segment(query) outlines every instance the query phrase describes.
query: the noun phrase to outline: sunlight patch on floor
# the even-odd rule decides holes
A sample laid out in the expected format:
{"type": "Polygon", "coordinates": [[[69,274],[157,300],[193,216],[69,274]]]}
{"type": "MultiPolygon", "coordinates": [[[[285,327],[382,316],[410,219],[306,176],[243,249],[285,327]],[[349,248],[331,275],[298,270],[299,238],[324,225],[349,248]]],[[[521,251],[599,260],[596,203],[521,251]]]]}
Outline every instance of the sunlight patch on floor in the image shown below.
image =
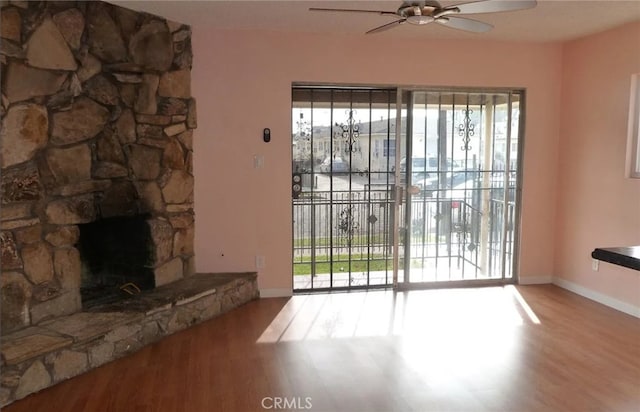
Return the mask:
{"type": "Polygon", "coordinates": [[[291,342],[309,340],[379,337],[409,337],[437,342],[439,337],[446,336],[446,342],[465,341],[474,336],[488,336],[500,343],[502,335],[507,341],[514,328],[528,322],[540,325],[540,320],[515,287],[509,285],[501,287],[489,287],[469,289],[447,289],[395,292],[390,290],[293,296],[285,305],[258,339],[257,343],[291,342]]]}

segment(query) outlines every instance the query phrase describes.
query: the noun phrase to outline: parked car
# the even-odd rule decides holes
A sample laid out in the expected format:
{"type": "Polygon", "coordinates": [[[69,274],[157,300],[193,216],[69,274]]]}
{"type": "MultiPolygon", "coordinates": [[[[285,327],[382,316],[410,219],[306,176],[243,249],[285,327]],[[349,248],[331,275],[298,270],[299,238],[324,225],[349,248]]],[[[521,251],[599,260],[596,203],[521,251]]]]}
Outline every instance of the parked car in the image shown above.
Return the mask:
{"type": "Polygon", "coordinates": [[[413,186],[419,187],[424,196],[433,196],[433,193],[440,188],[444,193],[444,190],[454,188],[468,181],[467,187],[473,187],[472,183],[478,174],[476,171],[455,171],[453,172],[440,172],[418,173],[421,175],[419,179],[414,178],[411,182],[413,186]]]}
{"type": "Polygon", "coordinates": [[[433,192],[438,189],[439,179],[436,173],[421,173],[418,179],[414,179],[412,182],[412,186],[418,187],[420,191],[420,195],[427,197],[432,196],[433,192]]]}
{"type": "MultiPolygon", "coordinates": [[[[440,168],[438,157],[411,157],[411,168],[412,172],[429,171],[436,171],[440,168]]],[[[402,173],[406,172],[407,166],[407,161],[406,157],[400,160],[400,172],[402,173]]],[[[447,158],[446,165],[447,170],[451,170],[454,169],[454,163],[451,158],[447,158]]]]}
{"type": "Polygon", "coordinates": [[[475,179],[472,178],[457,184],[450,189],[445,191],[444,192],[443,198],[450,199],[454,201],[464,202],[471,203],[472,197],[475,187],[475,179]]]}
{"type": "Polygon", "coordinates": [[[457,186],[467,181],[472,181],[476,179],[478,175],[478,172],[474,170],[458,170],[454,171],[448,183],[448,188],[452,188],[457,186]]]}
{"type": "Polygon", "coordinates": [[[333,157],[328,157],[320,164],[320,171],[326,173],[331,172],[335,174],[340,173],[348,173],[350,170],[349,163],[340,157],[331,158],[333,157]]]}
{"type": "MultiPolygon", "coordinates": [[[[451,221],[453,229],[460,231],[466,230],[473,216],[478,216],[482,213],[481,209],[481,205],[483,194],[488,194],[490,203],[490,208],[497,207],[503,207],[504,201],[504,178],[502,173],[496,173],[491,176],[488,186],[482,187],[482,181],[480,181],[477,173],[473,173],[470,179],[464,181],[443,192],[440,200],[446,204],[445,208],[449,208],[451,215],[451,221]]],[[[516,193],[515,188],[515,180],[510,179],[508,185],[507,202],[514,202],[516,193]]],[[[497,218],[502,218],[500,213],[497,218]]]]}
{"type": "Polygon", "coordinates": [[[441,192],[438,197],[439,201],[439,213],[444,222],[450,223],[451,232],[468,232],[471,227],[473,214],[478,214],[479,193],[476,178],[472,178],[461,182],[449,189],[441,192]]]}
{"type": "MultiPolygon", "coordinates": [[[[435,157],[426,158],[422,157],[413,157],[411,160],[411,169],[413,180],[417,180],[416,173],[422,173],[430,171],[434,171],[438,169],[438,159],[435,157]]],[[[403,157],[400,161],[400,169],[401,179],[405,179],[407,168],[407,159],[403,157]]]]}

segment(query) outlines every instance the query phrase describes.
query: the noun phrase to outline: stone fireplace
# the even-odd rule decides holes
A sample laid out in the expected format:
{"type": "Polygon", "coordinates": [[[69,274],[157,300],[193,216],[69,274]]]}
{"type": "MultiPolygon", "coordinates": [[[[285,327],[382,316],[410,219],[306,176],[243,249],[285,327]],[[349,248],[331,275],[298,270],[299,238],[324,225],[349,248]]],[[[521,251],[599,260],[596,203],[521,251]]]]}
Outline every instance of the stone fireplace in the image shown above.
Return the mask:
{"type": "Polygon", "coordinates": [[[192,131],[196,126],[195,102],[190,93],[191,43],[189,26],[101,2],[5,2],[2,7],[0,55],[2,66],[1,194],[2,228],[2,335],[51,319],[80,311],[84,303],[108,301],[141,290],[151,289],[194,274],[193,243],[194,228],[192,158],[192,131]]]}
{"type": "Polygon", "coordinates": [[[258,297],[256,274],[194,274],[194,232],[192,154],[192,132],[196,125],[196,106],[190,92],[191,28],[182,24],[97,1],[38,2],[3,1],[0,15],[1,117],[0,143],[1,286],[0,407],[124,355],[167,335],[222,313],[258,297]]]}

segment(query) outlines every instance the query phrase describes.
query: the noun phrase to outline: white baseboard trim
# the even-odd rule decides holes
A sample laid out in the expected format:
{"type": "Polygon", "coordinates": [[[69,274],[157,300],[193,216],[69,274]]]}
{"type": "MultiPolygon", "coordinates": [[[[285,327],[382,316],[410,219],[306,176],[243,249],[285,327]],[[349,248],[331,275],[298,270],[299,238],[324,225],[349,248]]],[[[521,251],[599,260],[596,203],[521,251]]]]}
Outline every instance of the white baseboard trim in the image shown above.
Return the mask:
{"type": "Polygon", "coordinates": [[[268,289],[260,289],[260,298],[271,298],[286,297],[290,297],[293,295],[292,290],[293,289],[283,288],[272,288],[268,289]]]}
{"type": "Polygon", "coordinates": [[[519,285],[531,285],[544,284],[548,284],[552,283],[554,277],[550,276],[527,276],[529,277],[524,277],[519,279],[518,282],[519,285]]]}
{"type": "Polygon", "coordinates": [[[640,307],[624,302],[603,294],[558,277],[553,277],[553,284],[587,298],[635,317],[640,318],[640,307]]]}

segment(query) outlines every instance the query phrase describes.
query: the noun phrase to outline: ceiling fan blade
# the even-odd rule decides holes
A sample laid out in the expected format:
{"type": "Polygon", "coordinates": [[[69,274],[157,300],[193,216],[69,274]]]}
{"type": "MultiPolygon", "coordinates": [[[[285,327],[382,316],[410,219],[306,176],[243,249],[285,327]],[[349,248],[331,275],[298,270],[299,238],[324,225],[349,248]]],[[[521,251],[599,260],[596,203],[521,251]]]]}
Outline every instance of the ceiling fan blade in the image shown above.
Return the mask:
{"type": "Polygon", "coordinates": [[[391,29],[392,28],[396,27],[401,24],[405,23],[406,19],[403,18],[377,27],[370,30],[365,33],[366,34],[370,34],[379,32],[391,29]]]}
{"type": "Polygon", "coordinates": [[[386,11],[374,10],[352,9],[348,9],[326,8],[315,8],[311,7],[313,8],[309,8],[309,11],[314,11],[337,12],[347,12],[366,13],[370,13],[382,15],[397,15],[397,12],[386,11]]]}
{"type": "Polygon", "coordinates": [[[449,16],[434,20],[438,23],[443,25],[447,27],[478,33],[486,32],[492,29],[493,25],[483,22],[466,18],[449,16]]]}
{"type": "Polygon", "coordinates": [[[537,0],[484,0],[486,1],[481,1],[461,4],[450,7],[459,9],[459,14],[473,14],[480,13],[501,12],[521,10],[535,7],[537,4],[537,0]]]}

